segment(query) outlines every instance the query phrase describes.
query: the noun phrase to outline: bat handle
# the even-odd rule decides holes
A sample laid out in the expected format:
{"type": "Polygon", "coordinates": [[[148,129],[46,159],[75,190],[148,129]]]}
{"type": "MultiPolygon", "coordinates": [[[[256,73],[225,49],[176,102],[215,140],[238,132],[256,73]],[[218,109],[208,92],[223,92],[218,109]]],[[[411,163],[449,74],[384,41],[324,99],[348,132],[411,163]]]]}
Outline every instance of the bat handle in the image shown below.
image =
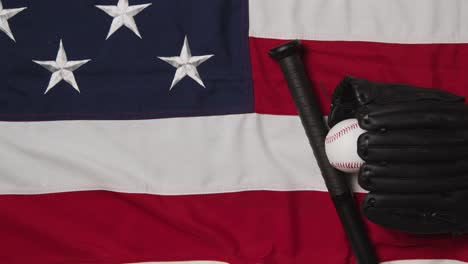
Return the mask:
{"type": "Polygon", "coordinates": [[[300,41],[296,40],[287,43],[271,50],[269,54],[274,59],[279,62],[281,68],[288,85],[289,89],[297,109],[303,126],[312,149],[341,222],[354,253],[356,259],[359,264],[374,264],[378,263],[377,259],[370,242],[366,234],[362,220],[357,209],[345,175],[332,167],[329,162],[325,152],[325,146],[324,142],[328,129],[325,123],[324,117],[319,106],[318,101],[313,91],[302,61],[302,47],[300,41]]]}

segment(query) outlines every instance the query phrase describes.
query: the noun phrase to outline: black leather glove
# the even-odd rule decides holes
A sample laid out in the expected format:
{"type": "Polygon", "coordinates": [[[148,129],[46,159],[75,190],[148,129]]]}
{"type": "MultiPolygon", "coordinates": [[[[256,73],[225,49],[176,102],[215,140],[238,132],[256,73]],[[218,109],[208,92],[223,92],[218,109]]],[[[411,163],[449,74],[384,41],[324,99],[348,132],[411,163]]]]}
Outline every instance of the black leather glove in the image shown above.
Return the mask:
{"type": "Polygon", "coordinates": [[[371,82],[363,79],[359,79],[348,76],[344,78],[335,90],[328,122],[330,127],[345,119],[357,118],[361,127],[368,131],[358,138],[358,154],[366,163],[361,167],[358,178],[360,186],[369,191],[361,206],[363,214],[371,221],[384,227],[417,234],[463,233],[468,231],[468,107],[465,103],[465,98],[444,91],[401,84],[371,82]]]}

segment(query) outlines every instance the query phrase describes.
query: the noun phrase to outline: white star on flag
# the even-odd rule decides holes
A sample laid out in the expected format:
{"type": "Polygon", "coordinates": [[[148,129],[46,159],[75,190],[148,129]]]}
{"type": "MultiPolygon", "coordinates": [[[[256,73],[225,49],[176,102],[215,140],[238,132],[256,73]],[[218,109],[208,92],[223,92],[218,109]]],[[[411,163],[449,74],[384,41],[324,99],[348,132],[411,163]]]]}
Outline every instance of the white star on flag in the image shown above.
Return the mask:
{"type": "Polygon", "coordinates": [[[1,0],[0,1],[0,30],[2,31],[9,37],[14,41],[16,42],[8,22],[9,19],[13,17],[17,14],[25,9],[26,9],[26,7],[10,9],[3,9],[3,6],[1,0]]]}
{"type": "Polygon", "coordinates": [[[192,56],[191,51],[189,45],[187,36],[185,36],[184,43],[181,51],[180,56],[172,57],[157,57],[176,68],[177,68],[174,78],[171,85],[170,90],[180,81],[185,77],[189,76],[203,87],[206,88],[198,72],[197,67],[215,55],[192,56]]]}
{"type": "Polygon", "coordinates": [[[134,32],[138,37],[142,38],[139,32],[138,28],[134,19],[134,15],[135,16],[146,8],[152,3],[139,5],[129,6],[128,0],[119,0],[116,6],[110,6],[96,5],[96,7],[107,13],[109,15],[114,18],[111,25],[109,32],[106,39],[107,39],[116,31],[123,26],[125,26],[134,32]]]}
{"type": "Polygon", "coordinates": [[[32,61],[42,66],[51,72],[52,74],[49,84],[44,94],[45,94],[58,84],[59,82],[63,80],[70,84],[74,89],[80,92],[80,90],[75,79],[73,72],[80,67],[90,61],[90,59],[85,60],[73,61],[68,61],[66,53],[63,44],[61,39],[60,44],[56,59],[55,61],[32,61]]]}

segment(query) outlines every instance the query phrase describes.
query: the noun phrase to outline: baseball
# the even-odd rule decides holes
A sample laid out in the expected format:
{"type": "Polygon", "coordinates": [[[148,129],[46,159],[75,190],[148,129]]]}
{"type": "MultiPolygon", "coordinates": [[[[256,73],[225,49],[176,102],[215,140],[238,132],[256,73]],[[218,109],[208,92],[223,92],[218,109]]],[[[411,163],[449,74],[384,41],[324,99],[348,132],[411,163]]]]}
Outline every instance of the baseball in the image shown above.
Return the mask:
{"type": "Polygon", "coordinates": [[[335,168],[346,173],[357,173],[364,162],[359,156],[357,150],[357,142],[360,135],[366,132],[366,131],[360,128],[357,119],[348,119],[340,122],[331,128],[325,139],[325,146],[326,154],[331,165],[335,168]]]}

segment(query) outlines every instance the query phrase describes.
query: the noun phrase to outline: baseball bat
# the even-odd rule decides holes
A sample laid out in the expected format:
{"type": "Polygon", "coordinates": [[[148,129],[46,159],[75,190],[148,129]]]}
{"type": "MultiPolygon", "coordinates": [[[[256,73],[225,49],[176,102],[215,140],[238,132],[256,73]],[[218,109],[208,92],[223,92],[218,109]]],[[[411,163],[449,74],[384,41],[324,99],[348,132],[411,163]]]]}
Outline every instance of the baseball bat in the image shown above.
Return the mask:
{"type": "Polygon", "coordinates": [[[313,92],[302,61],[302,46],[300,41],[295,40],[270,50],[269,55],[281,64],[280,65],[301,120],[303,126],[328,190],[356,259],[357,263],[362,264],[377,264],[378,261],[364,227],[363,222],[357,210],[353,194],[348,185],[347,175],[337,170],[331,166],[325,152],[325,145],[324,141],[328,130],[316,97],[313,92]]]}

